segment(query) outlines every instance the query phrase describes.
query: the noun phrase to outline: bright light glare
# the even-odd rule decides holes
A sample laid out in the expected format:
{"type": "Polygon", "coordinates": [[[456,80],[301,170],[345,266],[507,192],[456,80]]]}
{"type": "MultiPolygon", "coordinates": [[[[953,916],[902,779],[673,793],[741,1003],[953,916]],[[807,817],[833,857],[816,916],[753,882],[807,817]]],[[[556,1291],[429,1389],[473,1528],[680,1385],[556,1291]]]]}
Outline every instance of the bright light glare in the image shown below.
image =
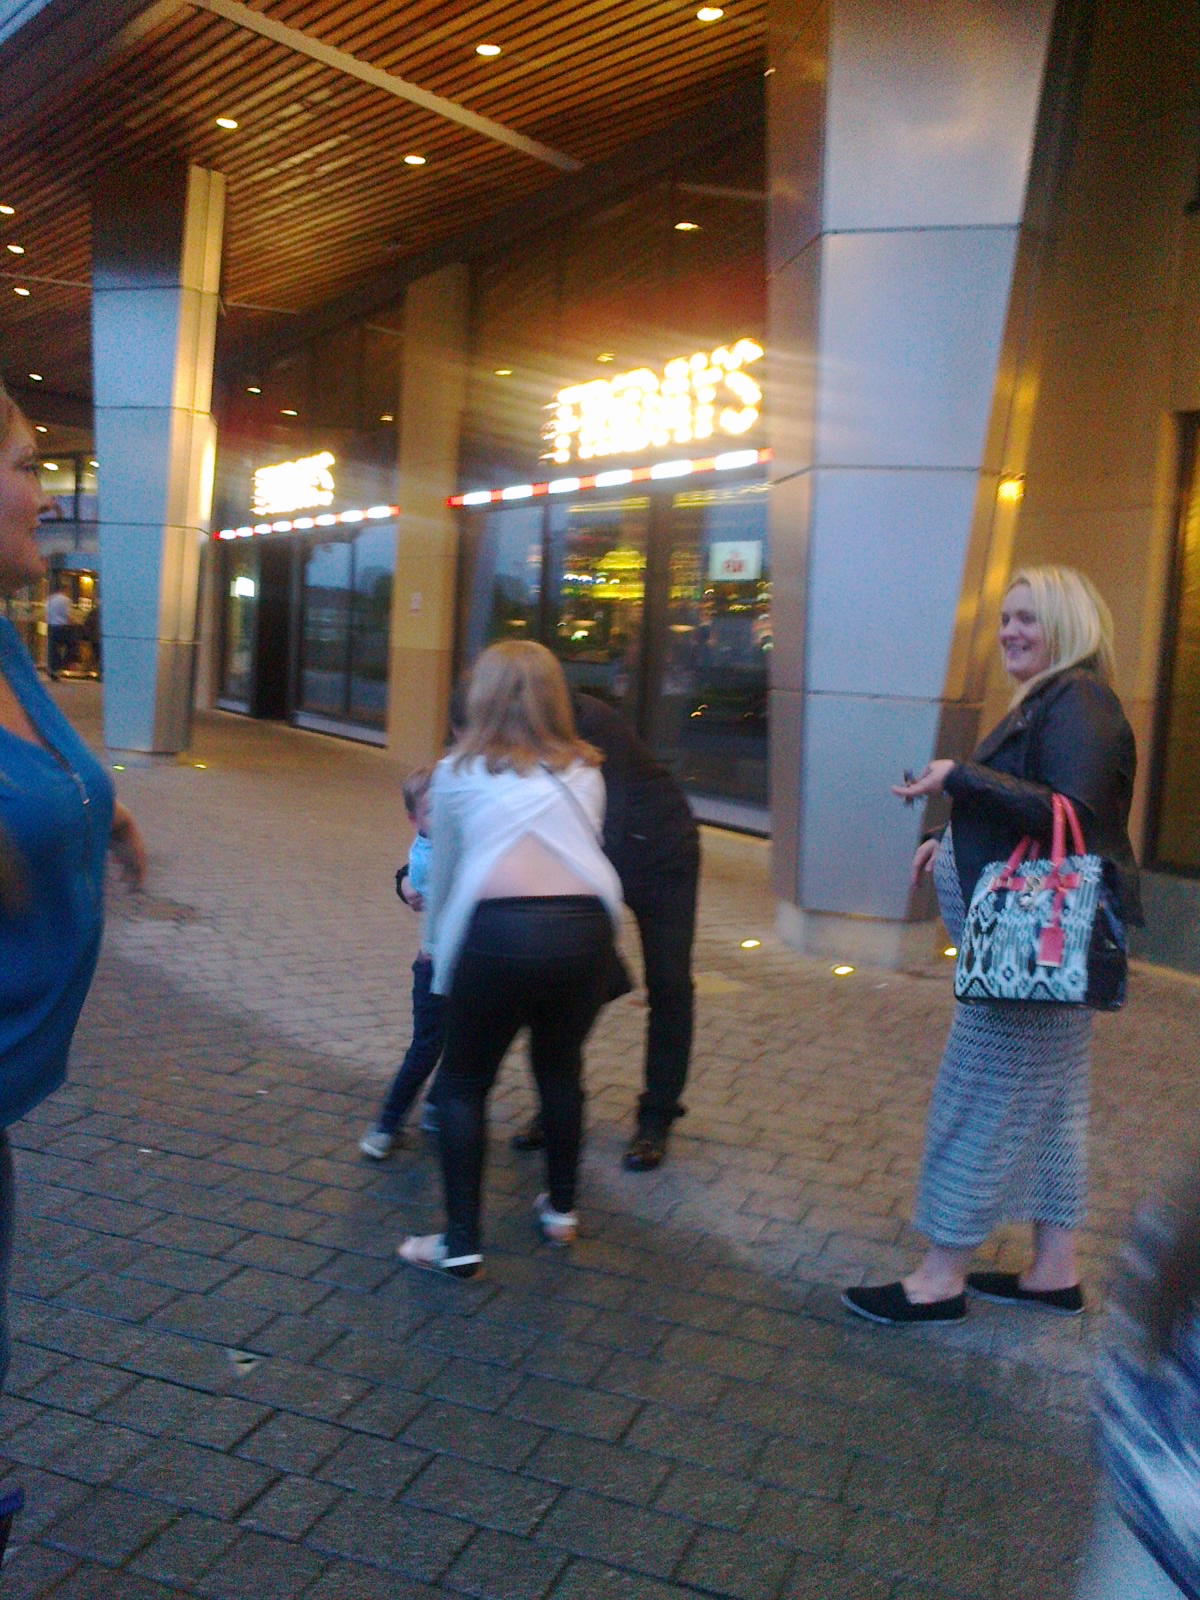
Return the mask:
{"type": "Polygon", "coordinates": [[[261,387],[256,385],[251,385],[246,387],[246,393],[254,395],[260,395],[262,391],[261,387]]]}
{"type": "Polygon", "coordinates": [[[422,166],[427,164],[427,158],[416,153],[407,155],[403,158],[405,163],[411,166],[422,166]]]}
{"type": "Polygon", "coordinates": [[[25,254],[25,248],[16,244],[10,244],[6,247],[8,252],[18,256],[25,254]]]}
{"type": "Polygon", "coordinates": [[[239,125],[236,119],[226,116],[220,116],[215,119],[217,126],[223,129],[231,131],[237,129],[239,125]]]}
{"type": "Polygon", "coordinates": [[[692,464],[690,460],[680,460],[660,463],[651,466],[650,477],[654,479],[672,478],[690,474],[692,470],[692,464]]]}
{"type": "Polygon", "coordinates": [[[15,294],[21,297],[30,297],[31,291],[26,287],[17,286],[13,289],[15,294]]]}
{"type": "Polygon", "coordinates": [[[43,375],[35,372],[29,372],[28,376],[31,381],[40,383],[40,382],[44,381],[43,375]]]}
{"type": "Polygon", "coordinates": [[[700,225],[691,221],[684,220],[678,222],[674,225],[675,231],[687,232],[700,231],[700,225]]]}
{"type": "Polygon", "coordinates": [[[595,475],[595,487],[600,488],[622,485],[632,482],[633,476],[631,469],[617,469],[595,475]]]}
{"type": "Polygon", "coordinates": [[[997,490],[997,498],[1002,502],[1010,504],[1019,503],[1023,497],[1024,491],[1024,479],[1018,475],[1001,478],[997,490]]]}
{"type": "Polygon", "coordinates": [[[715,22],[724,16],[723,8],[712,6],[704,6],[697,11],[696,18],[703,23],[715,22]]]}
{"type": "Polygon", "coordinates": [[[463,505],[478,505],[490,503],[491,499],[491,491],[487,490],[475,491],[464,494],[463,499],[463,505]]]}
{"type": "Polygon", "coordinates": [[[377,520],[388,518],[392,513],[392,509],[390,505],[377,505],[366,508],[366,516],[368,519],[377,520]]]}
{"type": "Polygon", "coordinates": [[[566,477],[550,481],[547,487],[550,494],[564,493],[577,491],[580,486],[580,479],[576,477],[566,477]]]}
{"type": "Polygon", "coordinates": [[[9,205],[0,205],[0,214],[10,216],[15,214],[15,208],[9,205]]]}
{"type": "Polygon", "coordinates": [[[516,500],[531,497],[533,493],[533,484],[522,484],[504,488],[501,496],[503,500],[516,500]]]}
{"type": "Polygon", "coordinates": [[[942,953],[946,958],[953,958],[957,956],[958,950],[956,946],[950,945],[945,948],[942,953]]]}
{"type": "Polygon", "coordinates": [[[852,965],[844,964],[839,964],[832,968],[833,975],[840,977],[848,976],[854,973],[855,969],[852,965]]]}
{"type": "Polygon", "coordinates": [[[501,377],[511,376],[513,373],[513,369],[505,367],[494,369],[494,375],[501,377]]]}
{"type": "Polygon", "coordinates": [[[757,464],[759,453],[755,450],[728,452],[718,455],[714,460],[714,466],[716,470],[730,470],[743,468],[757,464]]]}
{"type": "Polygon", "coordinates": [[[231,587],[231,593],[234,598],[254,599],[256,595],[256,583],[254,579],[246,576],[236,576],[233,581],[231,587]]]}
{"type": "Polygon", "coordinates": [[[492,43],[483,43],[476,46],[476,53],[482,57],[493,58],[501,54],[502,47],[492,43]]]}
{"type": "Polygon", "coordinates": [[[761,944],[761,940],[754,938],[748,938],[740,942],[740,948],[747,949],[752,949],[759,948],[761,944]]]}

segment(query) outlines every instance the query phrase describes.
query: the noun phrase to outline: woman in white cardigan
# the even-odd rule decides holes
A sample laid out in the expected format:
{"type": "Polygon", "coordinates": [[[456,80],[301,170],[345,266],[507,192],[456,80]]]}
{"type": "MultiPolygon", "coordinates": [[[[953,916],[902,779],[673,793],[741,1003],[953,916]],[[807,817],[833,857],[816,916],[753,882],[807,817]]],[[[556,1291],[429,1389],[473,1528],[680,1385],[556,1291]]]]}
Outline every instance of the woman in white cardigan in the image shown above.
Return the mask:
{"type": "Polygon", "coordinates": [[[398,1251],[412,1265],[470,1278],[479,1272],[481,1195],[486,1139],[486,1101],[504,1056],[521,1026],[530,1027],[530,1054],[546,1131],[547,1191],[534,1202],[538,1223],[547,1241],[567,1245],[576,1237],[575,1185],[582,1130],[582,1050],[610,978],[613,936],[621,901],[618,877],[600,848],[605,795],[600,752],[578,738],[565,677],[552,653],[532,641],[505,641],[483,652],[470,679],[464,729],[433,775],[430,809],[432,864],[424,941],[434,960],[433,991],[448,996],[446,1045],[439,1076],[440,1145],[447,1215],[445,1233],[406,1238],[398,1251]]]}

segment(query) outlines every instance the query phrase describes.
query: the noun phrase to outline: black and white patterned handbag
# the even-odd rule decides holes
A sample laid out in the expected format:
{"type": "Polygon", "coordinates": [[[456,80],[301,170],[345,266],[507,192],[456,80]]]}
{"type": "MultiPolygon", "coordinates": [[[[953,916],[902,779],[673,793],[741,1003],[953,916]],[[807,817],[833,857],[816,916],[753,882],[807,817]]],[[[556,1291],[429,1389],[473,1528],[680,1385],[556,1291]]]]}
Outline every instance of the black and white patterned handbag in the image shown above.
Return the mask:
{"type": "Polygon", "coordinates": [[[1118,909],[1114,864],[1086,851],[1078,817],[1069,798],[1054,794],[1051,856],[1039,856],[1037,840],[1024,838],[1006,862],[992,862],[982,871],[967,911],[956,962],[955,997],[962,1002],[1045,1002],[1112,1010],[1124,1004],[1127,978],[1126,936],[1118,909]],[[1066,833],[1069,826],[1074,853],[1066,854],[1066,833]]]}

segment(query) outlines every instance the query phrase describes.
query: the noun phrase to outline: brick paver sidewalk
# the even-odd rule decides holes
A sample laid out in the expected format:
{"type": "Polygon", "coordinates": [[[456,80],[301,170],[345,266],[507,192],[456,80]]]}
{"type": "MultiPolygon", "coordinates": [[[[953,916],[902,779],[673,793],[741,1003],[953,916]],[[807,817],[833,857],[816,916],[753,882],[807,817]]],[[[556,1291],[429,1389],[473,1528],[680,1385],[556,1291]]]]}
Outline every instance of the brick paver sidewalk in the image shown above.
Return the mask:
{"type": "MultiPolygon", "coordinates": [[[[5,1476],[27,1487],[2,1596],[352,1600],[467,1594],[499,1600],[662,1600],[691,1594],[766,1600],[909,1600],[950,1596],[1064,1600],[1071,1594],[1091,1496],[1086,1413],[1090,1326],[979,1306],[959,1328],[900,1333],[849,1323],[836,1302],[840,1283],[903,1269],[914,1247],[905,1222],[925,1105],[949,1010],[946,978],[860,972],[844,982],[772,938],[761,845],[709,836],[699,957],[701,1022],[687,1117],[659,1174],[624,1175],[617,1164],[638,1079],[642,1012],[634,997],[611,1008],[589,1047],[590,1135],[582,1198],[586,1235],[569,1254],[538,1245],[528,1220],[539,1164],[510,1152],[505,1136],[531,1105],[525,1069],[514,1060],[495,1098],[484,1281],[447,1283],[395,1267],[396,1239],[438,1221],[435,1154],[419,1136],[391,1163],[370,1167],[354,1148],[406,1036],[406,981],[417,929],[389,888],[402,843],[394,775],[377,752],[217,717],[202,722],[190,762],[125,773],[121,783],[152,841],[154,878],[142,901],[118,901],[68,1087],[17,1128],[22,1219],[14,1288],[15,1360],[0,1420],[5,1476]]],[[[1196,1126],[1197,986],[1162,974],[1140,974],[1129,1010],[1098,1022],[1088,1275],[1098,1290],[1132,1203],[1196,1126]]],[[[94,728],[91,691],[67,685],[68,709],[94,728]]],[[[1017,1237],[996,1241],[993,1257],[1019,1261],[1017,1237]]]]}

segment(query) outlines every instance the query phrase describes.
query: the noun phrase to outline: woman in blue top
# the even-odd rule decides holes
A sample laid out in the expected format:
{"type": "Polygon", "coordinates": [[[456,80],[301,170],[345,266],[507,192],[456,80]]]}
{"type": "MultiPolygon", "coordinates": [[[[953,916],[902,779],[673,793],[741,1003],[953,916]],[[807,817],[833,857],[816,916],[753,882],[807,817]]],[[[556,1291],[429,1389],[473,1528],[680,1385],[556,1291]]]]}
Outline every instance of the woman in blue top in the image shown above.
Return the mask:
{"type": "MultiPolygon", "coordinates": [[[[8,1366],[7,1288],[13,1227],[13,1171],[6,1128],[63,1083],[71,1039],[94,972],[102,934],[104,861],[111,848],[131,886],[140,887],[146,864],[141,838],[127,810],[115,801],[109,777],[48,696],[10,621],[0,616],[0,1304],[0,1384],[8,1366]]],[[[35,536],[39,515],[50,502],[41,490],[34,434],[19,410],[0,384],[0,594],[7,595],[43,577],[46,567],[35,536]]]]}

